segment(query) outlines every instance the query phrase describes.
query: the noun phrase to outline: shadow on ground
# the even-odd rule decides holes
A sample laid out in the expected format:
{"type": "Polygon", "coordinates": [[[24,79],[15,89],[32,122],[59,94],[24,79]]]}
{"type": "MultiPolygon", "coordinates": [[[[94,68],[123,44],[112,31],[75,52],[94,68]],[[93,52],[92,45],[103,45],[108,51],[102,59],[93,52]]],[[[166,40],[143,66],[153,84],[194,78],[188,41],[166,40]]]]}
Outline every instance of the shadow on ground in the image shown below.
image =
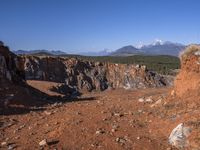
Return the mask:
{"type": "MultiPolygon", "coordinates": [[[[64,89],[62,88],[66,89],[62,93],[66,94],[63,96],[51,96],[41,91],[30,86],[25,83],[24,85],[18,85],[8,84],[4,86],[5,88],[1,91],[0,92],[0,116],[3,115],[8,115],[25,114],[30,112],[31,111],[41,111],[45,110],[48,105],[51,105],[56,104],[54,105],[61,104],[70,102],[85,101],[91,101],[97,99],[94,97],[81,97],[80,98],[81,94],[75,90],[70,89],[71,91],[68,92],[69,88],[63,87],[60,88],[64,89]]],[[[55,88],[53,88],[53,90],[60,93],[61,89],[55,88]]]]}

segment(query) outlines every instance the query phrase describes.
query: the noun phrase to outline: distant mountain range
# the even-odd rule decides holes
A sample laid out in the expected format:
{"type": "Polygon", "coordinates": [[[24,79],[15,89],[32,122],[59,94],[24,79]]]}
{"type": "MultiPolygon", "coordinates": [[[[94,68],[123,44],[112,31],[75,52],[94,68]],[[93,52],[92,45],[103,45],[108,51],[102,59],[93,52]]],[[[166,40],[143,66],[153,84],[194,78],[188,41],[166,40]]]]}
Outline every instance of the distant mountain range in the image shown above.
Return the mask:
{"type": "Polygon", "coordinates": [[[64,52],[59,50],[16,50],[18,51],[13,51],[15,54],[20,55],[27,55],[38,54],[53,55],[64,55],[68,54],[64,52]]]}
{"type": "MultiPolygon", "coordinates": [[[[106,49],[102,51],[96,52],[83,52],[77,53],[77,55],[92,56],[122,56],[141,55],[165,55],[178,56],[182,50],[187,46],[185,45],[171,42],[167,41],[168,42],[162,42],[161,40],[157,40],[151,44],[145,45],[141,45],[138,47],[130,45],[126,46],[125,46],[114,51],[111,51],[106,49]]],[[[46,50],[16,50],[18,51],[14,51],[14,53],[19,55],[23,54],[28,55],[38,54],[53,55],[68,55],[68,54],[62,51],[58,50],[50,50],[52,51],[46,50]]]]}
{"type": "Polygon", "coordinates": [[[106,48],[105,50],[97,52],[85,52],[79,53],[80,55],[87,56],[107,56],[111,54],[111,51],[107,50],[106,48]]]}
{"type": "Polygon", "coordinates": [[[121,56],[138,55],[167,55],[178,56],[179,54],[186,46],[182,44],[169,42],[165,42],[157,41],[152,44],[146,45],[144,45],[138,48],[135,47],[130,45],[131,46],[125,46],[111,53],[110,55],[115,56],[121,56]]]}

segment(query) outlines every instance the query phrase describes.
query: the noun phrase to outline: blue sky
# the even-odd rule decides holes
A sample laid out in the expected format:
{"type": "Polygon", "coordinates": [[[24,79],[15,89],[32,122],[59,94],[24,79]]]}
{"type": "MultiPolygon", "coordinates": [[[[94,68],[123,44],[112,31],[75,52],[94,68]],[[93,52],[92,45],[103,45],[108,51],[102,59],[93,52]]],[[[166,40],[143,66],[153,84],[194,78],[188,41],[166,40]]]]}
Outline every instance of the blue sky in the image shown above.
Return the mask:
{"type": "Polygon", "coordinates": [[[22,49],[49,49],[62,50],[67,52],[92,51],[99,51],[105,49],[109,49],[114,50],[126,45],[136,45],[141,42],[144,43],[150,43],[155,39],[159,39],[188,44],[189,43],[200,43],[200,0],[1,0],[0,4],[1,6],[0,12],[1,16],[0,27],[0,39],[13,50],[22,49]]]}

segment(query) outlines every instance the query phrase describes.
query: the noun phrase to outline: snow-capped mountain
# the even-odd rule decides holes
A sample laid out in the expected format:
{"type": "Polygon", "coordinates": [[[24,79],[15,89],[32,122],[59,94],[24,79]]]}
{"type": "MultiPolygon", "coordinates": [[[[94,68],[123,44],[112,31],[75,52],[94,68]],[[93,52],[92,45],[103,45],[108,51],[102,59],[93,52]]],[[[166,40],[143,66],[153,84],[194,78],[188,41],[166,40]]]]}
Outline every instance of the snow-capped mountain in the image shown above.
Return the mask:
{"type": "Polygon", "coordinates": [[[165,42],[161,40],[156,40],[152,43],[147,45],[144,45],[140,44],[140,45],[136,47],[132,46],[126,46],[121,48],[117,50],[110,54],[113,55],[123,56],[126,55],[135,55],[139,54],[148,55],[167,55],[178,56],[181,51],[185,48],[185,45],[177,43],[175,43],[167,41],[165,42]]]}

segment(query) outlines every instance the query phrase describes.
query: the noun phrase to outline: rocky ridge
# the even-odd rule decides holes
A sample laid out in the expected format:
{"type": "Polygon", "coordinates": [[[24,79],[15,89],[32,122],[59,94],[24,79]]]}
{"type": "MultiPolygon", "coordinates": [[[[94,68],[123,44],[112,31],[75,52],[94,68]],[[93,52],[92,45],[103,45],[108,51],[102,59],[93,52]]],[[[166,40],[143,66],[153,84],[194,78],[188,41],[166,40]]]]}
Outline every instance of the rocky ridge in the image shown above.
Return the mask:
{"type": "Polygon", "coordinates": [[[73,58],[46,57],[24,56],[26,57],[22,57],[24,68],[25,76],[26,80],[40,80],[58,82],[71,87],[79,90],[90,91],[95,90],[102,91],[111,88],[142,89],[152,87],[161,87],[167,85],[166,79],[160,75],[156,73],[148,71],[145,66],[135,65],[116,64],[108,63],[93,62],[85,61],[73,58]]]}

